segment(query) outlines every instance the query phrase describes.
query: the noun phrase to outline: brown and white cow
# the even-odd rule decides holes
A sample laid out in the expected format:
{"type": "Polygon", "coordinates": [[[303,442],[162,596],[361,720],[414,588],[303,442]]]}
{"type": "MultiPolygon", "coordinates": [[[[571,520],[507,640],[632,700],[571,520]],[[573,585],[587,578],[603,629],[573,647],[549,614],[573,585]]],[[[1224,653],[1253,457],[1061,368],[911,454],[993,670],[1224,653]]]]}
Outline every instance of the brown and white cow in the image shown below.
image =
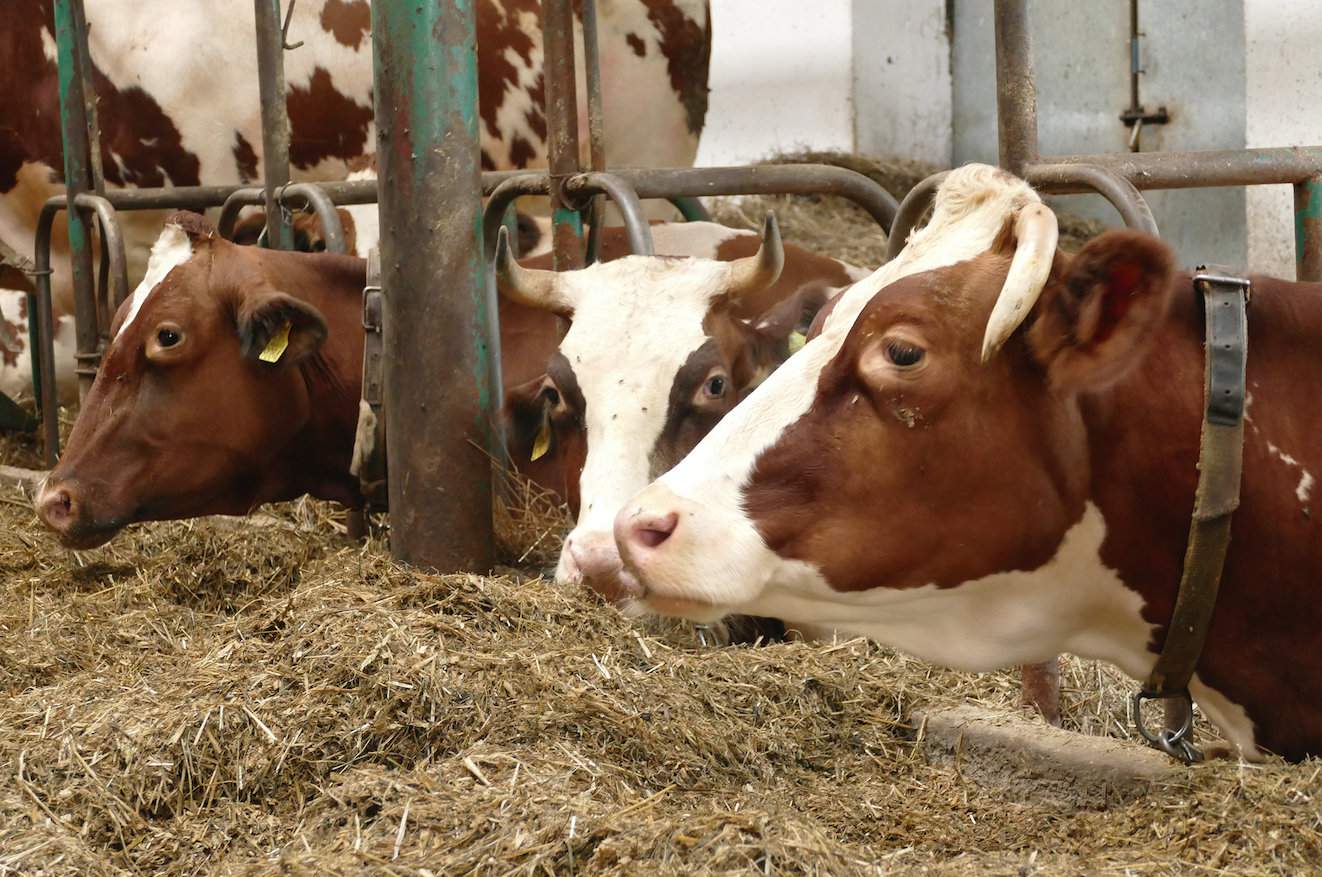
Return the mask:
{"type": "MultiPolygon", "coordinates": [[[[976,672],[1066,652],[1111,661],[1136,679],[1145,679],[1166,636],[1183,561],[1195,488],[1204,391],[1202,300],[1163,243],[1135,232],[1109,231],[1071,257],[1056,251],[1054,218],[1023,183],[991,168],[966,168],[952,174],[939,192],[935,215],[895,262],[842,296],[824,330],[719,424],[689,457],[630,502],[615,523],[633,597],[643,609],[702,620],[733,611],[804,617],[877,639],[934,662],[976,672]]],[[[1242,494],[1213,622],[1191,689],[1198,704],[1247,756],[1266,750],[1293,759],[1322,753],[1321,534],[1311,509],[1316,474],[1322,471],[1322,410],[1307,403],[1307,388],[1322,382],[1322,286],[1258,277],[1249,318],[1248,408],[1242,494]]]]}
{"type": "MultiPolygon", "coordinates": [[[[103,543],[129,522],[222,513],[243,514],[259,503],[310,495],[358,504],[357,484],[348,471],[358,407],[363,339],[360,310],[365,264],[355,257],[280,252],[236,245],[219,238],[203,218],[182,212],[174,216],[154,246],[146,277],[116,316],[112,342],[62,458],[36,501],[38,514],[71,546],[103,543]],[[275,365],[255,360],[269,329],[288,319],[293,327],[289,349],[275,365]]],[[[507,391],[511,442],[520,468],[546,486],[572,497],[582,449],[572,433],[558,427],[547,454],[532,462],[530,446],[549,411],[541,376],[560,336],[555,315],[503,298],[500,303],[503,372],[507,391]]],[[[708,225],[705,239],[697,226],[675,236],[708,249],[730,234],[744,239],[744,253],[757,250],[759,236],[708,225]]],[[[607,229],[604,251],[615,252],[622,230],[607,229]]],[[[667,246],[667,225],[656,228],[657,243],[667,246]]],[[[791,265],[802,251],[790,250],[791,265]]],[[[645,318],[637,331],[649,331],[645,318]]]]}
{"type": "MultiPolygon", "coordinates": [[[[252,3],[240,0],[212,3],[180,3],[175,0],[100,0],[87,4],[90,54],[101,129],[101,157],[107,184],[118,187],[248,183],[262,179],[262,147],[252,3]]],[[[707,0],[618,0],[600,6],[599,25],[608,160],[615,166],[683,166],[692,164],[706,112],[710,32],[707,0]]],[[[366,0],[301,0],[293,6],[288,38],[302,45],[284,54],[294,178],[307,180],[343,179],[355,161],[374,152],[370,7],[366,0]]],[[[31,253],[38,210],[48,197],[64,193],[52,0],[7,0],[0,25],[0,238],[21,252],[31,253]]],[[[546,142],[539,0],[477,0],[476,5],[482,165],[490,170],[544,166],[546,142]]],[[[133,281],[141,277],[164,213],[121,213],[133,281]]],[[[63,222],[56,222],[54,298],[57,313],[72,312],[63,222]]]]}
{"type": "Polygon", "coordinates": [[[621,566],[612,531],[614,518],[624,501],[680,459],[788,354],[787,337],[828,299],[866,273],[834,260],[796,250],[787,255],[772,217],[762,237],[706,223],[674,224],[653,229],[659,252],[701,249],[679,245],[679,239],[707,242],[706,258],[627,256],[576,271],[557,273],[520,268],[502,245],[497,256],[498,288],[506,297],[569,318],[571,326],[548,364],[541,394],[557,434],[585,432],[586,456],[579,485],[581,496],[577,524],[564,542],[556,577],[562,583],[590,582],[607,596],[621,566]]]}
{"type": "MultiPolygon", "coordinates": [[[[26,291],[17,289],[0,289],[0,392],[14,400],[32,399],[32,363],[28,329],[29,311],[26,291]]],[[[56,319],[54,346],[57,386],[60,402],[70,404],[77,400],[75,365],[76,342],[72,316],[63,315],[56,319]]]]}

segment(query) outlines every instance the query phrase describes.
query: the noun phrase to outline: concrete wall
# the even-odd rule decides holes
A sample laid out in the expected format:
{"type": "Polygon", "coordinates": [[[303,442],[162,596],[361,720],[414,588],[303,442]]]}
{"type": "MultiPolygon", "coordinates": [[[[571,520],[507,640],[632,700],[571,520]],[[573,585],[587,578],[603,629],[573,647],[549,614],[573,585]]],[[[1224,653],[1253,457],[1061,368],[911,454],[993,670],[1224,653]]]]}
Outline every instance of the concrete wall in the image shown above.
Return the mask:
{"type": "MultiPolygon", "coordinates": [[[[1140,98],[1149,109],[1164,103],[1172,114],[1172,123],[1143,130],[1143,151],[1244,147],[1243,23],[1238,0],[1148,0],[1141,5],[1140,28],[1146,32],[1140,98]]],[[[1127,151],[1128,130],[1117,118],[1129,102],[1129,36],[1128,3],[1080,4],[1071,0],[1030,0],[1029,12],[1039,95],[1039,133],[1043,154],[1117,152],[1127,151]]],[[[983,0],[953,0],[954,161],[996,161],[997,151],[992,4],[983,0]]],[[[1159,227],[1185,264],[1209,261],[1232,265],[1245,263],[1244,194],[1240,189],[1147,193],[1159,227]]],[[[1066,208],[1119,225],[1118,215],[1099,197],[1076,196],[1052,200],[1066,208]]]]}
{"type": "MultiPolygon", "coordinates": [[[[1313,0],[1245,0],[1247,102],[1246,137],[1249,147],[1322,144],[1322,117],[1317,106],[1322,90],[1322,8],[1313,0]]],[[[1287,277],[1294,276],[1293,198],[1289,186],[1251,188],[1247,197],[1249,263],[1259,270],[1287,277]]]]}
{"type": "Polygon", "coordinates": [[[707,166],[751,163],[776,152],[805,148],[854,149],[853,79],[851,45],[852,0],[712,0],[713,39],[710,107],[696,163],[707,166]]]}
{"type": "Polygon", "coordinates": [[[951,51],[947,0],[855,0],[853,10],[853,57],[855,108],[855,142],[857,151],[878,156],[902,156],[943,165],[951,164],[953,149],[951,51]]]}

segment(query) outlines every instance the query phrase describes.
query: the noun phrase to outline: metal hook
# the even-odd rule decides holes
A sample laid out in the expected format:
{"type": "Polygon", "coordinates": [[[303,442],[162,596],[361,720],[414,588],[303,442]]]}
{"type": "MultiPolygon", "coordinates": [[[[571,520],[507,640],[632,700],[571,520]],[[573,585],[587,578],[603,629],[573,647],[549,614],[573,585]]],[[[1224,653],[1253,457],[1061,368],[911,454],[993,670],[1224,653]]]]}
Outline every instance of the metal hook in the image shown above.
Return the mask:
{"type": "Polygon", "coordinates": [[[284,50],[293,50],[305,45],[303,40],[291,45],[288,41],[288,33],[292,19],[293,12],[296,4],[296,0],[290,0],[281,31],[282,39],[282,45],[284,50]]]}
{"type": "Polygon", "coordinates": [[[1132,698],[1132,720],[1139,733],[1148,743],[1185,764],[1194,764],[1202,761],[1204,756],[1191,742],[1193,723],[1192,700],[1187,690],[1175,696],[1181,698],[1187,706],[1184,723],[1176,730],[1164,729],[1154,734],[1149,731],[1142,718],[1142,705],[1145,700],[1162,699],[1158,696],[1140,689],[1132,698]]]}

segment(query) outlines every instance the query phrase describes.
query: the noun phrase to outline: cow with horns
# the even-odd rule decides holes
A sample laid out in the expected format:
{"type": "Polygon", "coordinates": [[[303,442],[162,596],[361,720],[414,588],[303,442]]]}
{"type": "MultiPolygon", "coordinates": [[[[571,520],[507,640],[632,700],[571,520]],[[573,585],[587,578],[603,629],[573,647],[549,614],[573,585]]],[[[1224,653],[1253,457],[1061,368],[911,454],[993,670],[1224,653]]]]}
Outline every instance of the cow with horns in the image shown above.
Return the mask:
{"type": "MultiPolygon", "coordinates": [[[[613,523],[624,567],[610,593],[624,592],[640,609],[705,621],[733,612],[797,617],[867,636],[940,664],[977,672],[1066,652],[1110,661],[1137,679],[1147,678],[1167,637],[1193,510],[1204,396],[1203,306],[1189,275],[1176,270],[1167,245],[1134,231],[1108,231],[1071,256],[1058,252],[1055,217],[1026,184],[994,168],[970,166],[952,173],[939,190],[934,215],[895,259],[841,297],[821,332],[717,425],[687,458],[628,503],[613,523]]],[[[1314,342],[1322,324],[1322,290],[1316,285],[1255,277],[1250,327],[1242,494],[1210,630],[1190,688],[1198,704],[1247,756],[1270,751],[1294,760],[1322,753],[1322,671],[1317,648],[1322,608],[1315,581],[1322,570],[1322,540],[1311,507],[1315,473],[1322,469],[1322,412],[1299,402],[1298,388],[1322,381],[1322,358],[1314,342]]]]}

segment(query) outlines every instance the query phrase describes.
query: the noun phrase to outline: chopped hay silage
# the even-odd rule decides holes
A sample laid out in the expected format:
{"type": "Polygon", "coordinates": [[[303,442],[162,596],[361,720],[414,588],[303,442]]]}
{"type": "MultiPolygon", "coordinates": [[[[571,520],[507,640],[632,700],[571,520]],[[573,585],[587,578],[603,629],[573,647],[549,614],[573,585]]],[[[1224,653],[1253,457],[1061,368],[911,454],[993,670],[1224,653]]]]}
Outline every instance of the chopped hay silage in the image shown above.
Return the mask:
{"type": "MultiPolygon", "coordinates": [[[[654,623],[640,628],[581,592],[515,574],[427,576],[391,564],[378,542],[355,547],[327,530],[323,504],[305,502],[252,523],[205,521],[137,527],[103,550],[69,554],[56,547],[18,504],[0,504],[0,692],[0,871],[93,874],[166,873],[618,874],[1151,873],[1228,870],[1245,874],[1297,874],[1322,860],[1322,766],[1210,764],[1139,801],[1098,810],[987,795],[950,765],[928,764],[903,721],[913,706],[975,701],[1012,710],[1018,691],[1014,674],[969,675],[938,670],[861,641],[703,650],[682,626],[654,623]]],[[[1065,695],[1067,723],[1086,732],[1124,735],[1125,682],[1095,663],[1069,662],[1065,695]]]]}
{"type": "MultiPolygon", "coordinates": [[[[103,550],[68,554],[50,541],[15,488],[0,497],[0,874],[885,874],[1301,874],[1322,867],[1322,763],[1243,765],[1228,760],[1201,766],[1146,797],[1101,809],[987,792],[946,762],[928,762],[905,720],[914,707],[977,703],[1005,711],[1017,708],[1017,673],[963,674],[937,669],[863,641],[702,650],[684,624],[626,621],[583,590],[561,589],[527,572],[553,563],[567,513],[535,488],[509,480],[495,518],[504,567],[495,576],[421,574],[391,564],[380,541],[351,545],[331,506],[307,500],[267,510],[247,521],[219,519],[135,527],[103,550]]],[[[717,204],[717,216],[733,205],[749,227],[774,205],[790,240],[871,267],[885,243],[862,212],[833,199],[745,199],[717,204]]],[[[1065,660],[1065,726],[1083,733],[1129,738],[1125,702],[1133,684],[1096,661],[1065,660]]],[[[901,195],[928,167],[840,157],[901,195]]],[[[36,466],[31,441],[2,439],[0,463],[36,466]]]]}

